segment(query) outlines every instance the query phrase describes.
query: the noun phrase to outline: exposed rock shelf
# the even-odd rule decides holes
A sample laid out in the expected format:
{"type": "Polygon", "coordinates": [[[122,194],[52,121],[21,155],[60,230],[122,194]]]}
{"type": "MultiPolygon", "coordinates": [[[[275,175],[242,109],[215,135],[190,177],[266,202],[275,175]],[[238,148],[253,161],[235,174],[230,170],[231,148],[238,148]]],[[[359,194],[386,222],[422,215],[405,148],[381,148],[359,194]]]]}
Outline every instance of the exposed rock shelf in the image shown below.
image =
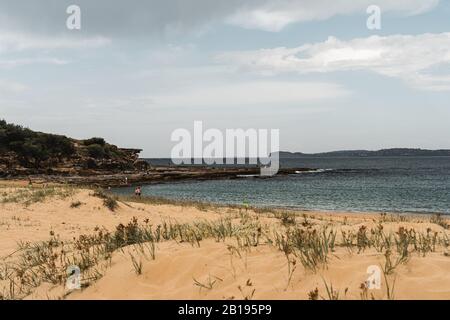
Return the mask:
{"type": "MultiPolygon", "coordinates": [[[[35,183],[65,183],[77,185],[108,187],[122,187],[139,184],[151,184],[181,181],[195,181],[225,179],[244,179],[247,177],[262,179],[268,177],[259,177],[260,172],[259,168],[221,168],[199,167],[160,167],[142,172],[132,171],[127,171],[120,173],[81,175],[39,175],[21,176],[15,177],[15,179],[29,179],[35,183]]],[[[295,174],[299,172],[307,172],[313,170],[308,168],[291,168],[289,169],[280,169],[277,175],[284,175],[295,174]]]]}

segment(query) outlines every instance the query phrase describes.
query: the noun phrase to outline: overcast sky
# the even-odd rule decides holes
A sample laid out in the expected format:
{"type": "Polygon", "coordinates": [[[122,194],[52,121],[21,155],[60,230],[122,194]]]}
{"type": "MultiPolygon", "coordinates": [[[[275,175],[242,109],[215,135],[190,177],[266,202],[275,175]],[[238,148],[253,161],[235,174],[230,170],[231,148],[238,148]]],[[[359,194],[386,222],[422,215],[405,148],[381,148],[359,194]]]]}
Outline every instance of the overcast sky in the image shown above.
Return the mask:
{"type": "Polygon", "coordinates": [[[63,134],[77,138],[100,136],[120,146],[143,148],[145,157],[169,157],[172,146],[169,135],[177,128],[192,129],[194,120],[202,120],[206,128],[280,128],[281,150],[315,152],[348,149],[376,149],[393,147],[450,148],[450,1],[423,0],[157,0],[118,1],[114,0],[39,0],[0,0],[0,118],[38,130],[63,134]],[[67,30],[67,7],[73,3],[81,7],[81,30],[67,30]],[[368,6],[373,4],[381,7],[381,30],[369,30],[366,25],[368,6]]]}

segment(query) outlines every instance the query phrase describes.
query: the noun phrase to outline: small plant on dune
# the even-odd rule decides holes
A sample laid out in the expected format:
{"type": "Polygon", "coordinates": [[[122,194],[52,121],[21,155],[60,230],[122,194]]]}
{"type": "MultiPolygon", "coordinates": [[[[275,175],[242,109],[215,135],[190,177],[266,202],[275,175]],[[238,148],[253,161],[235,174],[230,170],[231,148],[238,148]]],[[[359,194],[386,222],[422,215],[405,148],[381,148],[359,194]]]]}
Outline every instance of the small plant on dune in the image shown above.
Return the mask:
{"type": "Polygon", "coordinates": [[[37,188],[31,187],[25,188],[19,188],[7,194],[5,192],[0,202],[5,203],[20,203],[26,206],[36,203],[44,202],[47,198],[56,197],[64,199],[74,194],[75,189],[70,187],[41,187],[37,188]]]}
{"type": "Polygon", "coordinates": [[[404,222],[408,221],[408,217],[406,215],[394,214],[381,213],[380,216],[380,222],[384,223],[385,222],[404,222]]]}
{"type": "Polygon", "coordinates": [[[111,197],[110,197],[103,200],[103,205],[111,211],[115,211],[118,207],[119,206],[117,200],[111,197]]]}
{"type": "Polygon", "coordinates": [[[306,228],[309,227],[313,226],[312,225],[312,223],[308,220],[308,216],[305,214],[303,214],[303,219],[302,226],[306,228]]]}
{"type": "Polygon", "coordinates": [[[104,199],[108,197],[108,196],[105,192],[105,191],[99,188],[97,189],[95,189],[92,194],[93,197],[98,197],[96,198],[104,199]]]}
{"type": "Polygon", "coordinates": [[[401,262],[407,262],[407,261],[409,257],[409,249],[410,245],[414,242],[415,238],[415,234],[414,230],[407,230],[403,227],[400,227],[396,233],[396,235],[394,239],[396,244],[398,254],[399,254],[401,262]]]}
{"type": "Polygon", "coordinates": [[[433,232],[429,227],[426,234],[419,233],[417,238],[416,236],[415,239],[414,246],[416,251],[418,251],[425,257],[428,252],[435,252],[436,250],[436,246],[438,242],[438,234],[437,232],[433,232]]]}
{"type": "Polygon", "coordinates": [[[342,224],[343,225],[345,225],[343,226],[349,225],[348,221],[348,217],[346,216],[345,216],[343,221],[342,224]]]}
{"type": "Polygon", "coordinates": [[[446,250],[450,245],[450,240],[449,236],[445,233],[443,237],[441,238],[443,239],[440,239],[439,243],[445,247],[446,250]]]}
{"type": "Polygon", "coordinates": [[[388,222],[387,221],[387,213],[383,212],[384,213],[380,213],[380,223],[388,222]]]}
{"type": "Polygon", "coordinates": [[[390,275],[394,272],[397,267],[402,263],[404,263],[407,261],[407,257],[401,256],[397,257],[397,258],[394,263],[394,261],[392,261],[392,254],[391,250],[387,249],[384,255],[385,260],[385,264],[383,270],[385,274],[390,275]]]}
{"type": "Polygon", "coordinates": [[[239,248],[248,249],[252,247],[256,247],[259,245],[261,234],[261,230],[259,227],[258,230],[251,232],[241,234],[236,236],[236,238],[239,248]]]}
{"type": "Polygon", "coordinates": [[[201,291],[202,288],[203,289],[212,290],[217,281],[223,281],[223,280],[217,277],[209,275],[205,283],[203,283],[193,278],[194,282],[194,285],[199,287],[201,291]],[[214,277],[214,281],[213,279],[214,277]]]}
{"type": "Polygon", "coordinates": [[[333,230],[328,231],[326,227],[321,232],[314,230],[310,230],[296,229],[288,232],[287,237],[288,241],[291,245],[293,254],[298,257],[305,268],[316,272],[320,266],[326,266],[328,259],[328,254],[334,250],[336,234],[333,230]]]}
{"type": "Polygon", "coordinates": [[[147,246],[148,249],[151,257],[153,261],[154,260],[156,259],[156,250],[155,243],[152,241],[151,240],[147,246]]]}
{"type": "Polygon", "coordinates": [[[440,226],[444,228],[445,229],[449,229],[450,227],[450,225],[447,220],[442,217],[442,214],[436,214],[431,216],[430,221],[432,223],[440,226]]]}
{"type": "Polygon", "coordinates": [[[281,223],[284,227],[287,227],[292,226],[296,224],[295,215],[294,213],[286,212],[283,212],[279,213],[275,213],[275,218],[279,219],[281,223]]]}
{"type": "Polygon", "coordinates": [[[366,249],[366,247],[370,247],[370,242],[367,235],[367,227],[365,226],[361,226],[358,231],[357,236],[357,241],[358,253],[360,253],[366,249]]]}
{"type": "Polygon", "coordinates": [[[92,195],[93,196],[99,198],[103,200],[103,206],[104,206],[109,209],[109,210],[114,211],[118,208],[119,208],[119,204],[116,196],[113,196],[100,189],[96,189],[92,195]]]}
{"type": "Polygon", "coordinates": [[[354,241],[356,238],[356,234],[354,234],[351,230],[347,231],[341,230],[342,246],[343,246],[351,253],[353,252],[354,242],[354,241]]]}
{"type": "Polygon", "coordinates": [[[361,289],[360,296],[361,300],[376,300],[372,292],[369,298],[369,290],[367,282],[364,282],[360,284],[360,291],[361,289]]]}
{"type": "Polygon", "coordinates": [[[237,255],[238,258],[242,259],[242,256],[240,251],[239,248],[236,247],[232,245],[227,245],[227,250],[229,251],[230,255],[230,259],[231,273],[234,279],[236,279],[237,273],[236,274],[236,269],[234,265],[233,259],[234,255],[237,255]]]}
{"type": "Polygon", "coordinates": [[[79,208],[83,203],[79,201],[76,201],[71,203],[70,208],[79,208]]]}
{"type": "Polygon", "coordinates": [[[119,207],[117,199],[117,197],[111,195],[100,189],[98,189],[94,191],[93,196],[98,198],[103,199],[103,205],[107,208],[112,211],[114,211],[119,207]]]}
{"type": "Polygon", "coordinates": [[[327,299],[325,299],[323,296],[322,299],[326,300],[339,300],[339,295],[340,295],[339,291],[334,289],[332,283],[328,284],[324,278],[322,278],[322,279],[324,283],[327,294],[327,299]]]}
{"type": "Polygon", "coordinates": [[[240,284],[238,287],[238,288],[242,295],[244,300],[252,300],[256,291],[257,290],[253,288],[253,284],[251,280],[252,279],[248,279],[244,287],[243,288],[240,284]]]}
{"type": "Polygon", "coordinates": [[[315,300],[313,301],[319,300],[319,290],[316,286],[315,290],[310,291],[308,294],[308,300],[315,300]]]}
{"type": "Polygon", "coordinates": [[[366,283],[361,283],[360,288],[361,292],[360,293],[361,300],[368,300],[368,287],[366,283]]]}
{"type": "Polygon", "coordinates": [[[242,212],[241,210],[239,213],[240,223],[244,225],[249,223],[252,219],[251,215],[247,212],[247,210],[242,212]]]}
{"type": "Polygon", "coordinates": [[[137,261],[137,260],[130,252],[130,255],[134,270],[137,275],[141,275],[142,273],[143,267],[142,260],[137,261]]]}
{"type": "Polygon", "coordinates": [[[389,276],[389,272],[388,274],[387,270],[382,268],[385,281],[386,291],[386,295],[388,300],[394,300],[395,297],[394,294],[396,280],[396,276],[392,281],[392,284],[388,278],[389,276]]]}
{"type": "Polygon", "coordinates": [[[296,265],[296,261],[293,257],[292,259],[288,256],[290,255],[286,255],[288,269],[288,273],[287,284],[285,290],[285,292],[288,288],[292,280],[292,278],[297,266],[296,265]]]}
{"type": "Polygon", "coordinates": [[[375,229],[371,229],[370,234],[371,232],[371,237],[369,241],[373,246],[377,252],[381,253],[385,249],[390,249],[392,242],[390,238],[390,236],[386,236],[383,230],[384,228],[381,222],[380,222],[375,229]]]}

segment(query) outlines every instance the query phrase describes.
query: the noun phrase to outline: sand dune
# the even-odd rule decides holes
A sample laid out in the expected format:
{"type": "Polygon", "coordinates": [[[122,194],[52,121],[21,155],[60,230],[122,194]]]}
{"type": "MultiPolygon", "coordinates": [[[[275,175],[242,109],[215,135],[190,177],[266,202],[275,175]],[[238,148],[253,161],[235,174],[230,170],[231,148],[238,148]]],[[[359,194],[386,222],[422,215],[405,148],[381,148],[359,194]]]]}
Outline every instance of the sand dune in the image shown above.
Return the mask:
{"type": "MultiPolygon", "coordinates": [[[[155,261],[145,261],[142,275],[136,276],[127,256],[118,257],[106,275],[91,287],[81,292],[76,292],[68,297],[72,299],[242,299],[249,297],[256,299],[308,299],[308,293],[318,287],[323,298],[328,298],[324,283],[331,284],[339,293],[341,299],[362,299],[360,286],[367,278],[366,268],[370,265],[379,265],[383,260],[371,254],[366,254],[349,257],[344,253],[335,257],[328,268],[316,274],[308,272],[299,267],[295,272],[289,285],[286,259],[283,254],[269,247],[257,248],[242,258],[231,258],[224,244],[208,241],[200,248],[192,248],[188,245],[165,244],[159,247],[160,253],[155,261]],[[214,282],[211,289],[202,288],[194,284],[196,280],[206,285],[210,282],[214,282]]],[[[408,265],[399,267],[394,294],[396,299],[450,299],[450,259],[437,254],[423,259],[416,257],[411,260],[408,265]]],[[[374,298],[379,299],[387,299],[383,290],[373,290],[374,298]]]]}
{"type": "MultiPolygon", "coordinates": [[[[386,281],[391,287],[391,299],[450,299],[450,260],[447,249],[448,231],[444,228],[445,224],[432,223],[429,216],[413,216],[402,218],[392,215],[314,212],[297,212],[295,225],[270,212],[255,212],[242,209],[218,208],[198,208],[191,206],[129,202],[119,202],[119,207],[113,212],[104,206],[102,199],[93,195],[93,190],[71,189],[62,195],[57,192],[32,203],[25,204],[20,201],[5,201],[0,206],[0,265],[5,265],[19,259],[18,242],[36,243],[47,240],[52,236],[69,243],[83,234],[94,234],[101,227],[113,232],[120,223],[125,225],[134,217],[143,224],[156,226],[166,221],[191,224],[200,221],[214,221],[227,218],[236,226],[258,223],[262,236],[257,245],[244,246],[234,236],[223,239],[206,238],[196,243],[169,240],[156,243],[155,259],[135,246],[126,246],[113,252],[107,265],[101,268],[102,276],[82,290],[67,291],[63,284],[54,284],[43,281],[21,298],[32,299],[62,298],[71,299],[308,299],[317,287],[318,291],[317,298],[329,299],[332,294],[340,299],[388,299],[386,281]],[[407,261],[396,266],[390,275],[381,277],[381,288],[369,290],[360,286],[368,279],[367,268],[372,265],[384,267],[386,263],[386,251],[378,252],[373,246],[358,250],[357,246],[351,248],[339,245],[329,252],[326,264],[319,264],[316,270],[311,270],[302,263],[300,256],[293,254],[286,255],[274,242],[274,234],[292,228],[311,230],[327,227],[327,230],[336,230],[336,243],[343,243],[341,231],[357,234],[361,227],[374,230],[381,225],[385,234],[398,232],[401,226],[407,230],[414,229],[418,235],[435,235],[441,241],[423,255],[411,245],[407,261]],[[140,273],[136,268],[131,257],[140,265],[140,273]]],[[[23,191],[23,187],[4,186],[0,191],[3,199],[23,191]]],[[[0,295],[8,298],[7,279],[4,275],[0,280],[0,295]]],[[[396,261],[398,254],[393,252],[391,260],[396,261]]]]}

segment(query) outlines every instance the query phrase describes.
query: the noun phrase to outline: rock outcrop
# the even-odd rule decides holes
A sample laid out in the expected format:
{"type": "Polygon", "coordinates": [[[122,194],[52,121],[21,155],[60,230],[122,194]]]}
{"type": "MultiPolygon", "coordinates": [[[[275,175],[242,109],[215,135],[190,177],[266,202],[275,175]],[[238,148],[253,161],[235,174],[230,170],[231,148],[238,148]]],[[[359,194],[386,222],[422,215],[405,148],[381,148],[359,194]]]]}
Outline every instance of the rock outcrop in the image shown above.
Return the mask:
{"type": "Polygon", "coordinates": [[[62,136],[32,131],[32,130],[0,121],[0,177],[11,177],[41,174],[50,175],[73,175],[88,176],[120,173],[125,171],[138,172],[147,170],[149,166],[147,162],[139,160],[139,154],[142,150],[138,149],[120,148],[114,145],[106,143],[103,138],[94,138],[86,140],[77,140],[62,136]]]}

